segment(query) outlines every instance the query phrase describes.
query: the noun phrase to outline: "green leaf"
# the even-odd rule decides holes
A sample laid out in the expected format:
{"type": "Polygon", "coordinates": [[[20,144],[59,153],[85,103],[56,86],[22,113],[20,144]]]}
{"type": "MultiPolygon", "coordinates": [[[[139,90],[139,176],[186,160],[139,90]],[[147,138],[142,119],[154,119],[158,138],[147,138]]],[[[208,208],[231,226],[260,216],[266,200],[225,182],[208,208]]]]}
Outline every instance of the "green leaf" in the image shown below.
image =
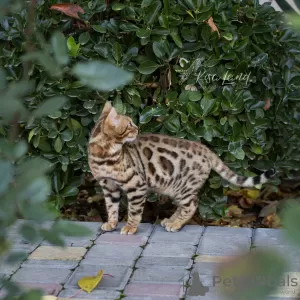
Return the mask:
{"type": "Polygon", "coordinates": [[[57,153],[61,152],[63,145],[62,141],[61,141],[60,137],[57,137],[54,144],[54,148],[57,153]]]}
{"type": "Polygon", "coordinates": [[[147,8],[145,16],[145,20],[147,24],[148,25],[152,25],[157,17],[162,7],[161,1],[154,1],[154,3],[153,3],[147,8]]]}
{"type": "Polygon", "coordinates": [[[297,86],[300,86],[300,75],[295,75],[297,76],[293,76],[289,82],[289,84],[297,86]]]}
{"type": "Polygon", "coordinates": [[[0,170],[1,168],[0,177],[0,195],[4,193],[8,187],[12,179],[13,171],[13,169],[11,164],[9,161],[1,160],[0,161],[0,170]]]}
{"type": "Polygon", "coordinates": [[[27,241],[34,242],[38,240],[39,236],[37,229],[32,225],[27,222],[23,224],[22,225],[20,228],[20,232],[21,234],[27,241]]]}
{"type": "Polygon", "coordinates": [[[147,106],[149,107],[145,107],[141,113],[139,119],[140,124],[145,124],[149,122],[150,122],[151,118],[155,116],[159,117],[160,116],[165,114],[166,112],[165,108],[161,107],[153,107],[147,106]]]}
{"type": "Polygon", "coordinates": [[[196,91],[190,91],[188,97],[190,101],[198,101],[202,98],[202,94],[200,92],[196,91]]]}
{"type": "Polygon", "coordinates": [[[66,97],[62,96],[58,96],[51,98],[40,104],[33,112],[33,116],[37,118],[39,118],[43,116],[49,115],[61,109],[66,103],[68,99],[66,97]]]}
{"type": "Polygon", "coordinates": [[[165,119],[164,124],[163,124],[165,128],[171,132],[176,133],[180,130],[180,120],[178,116],[174,114],[165,119]]]}
{"type": "Polygon", "coordinates": [[[152,46],[154,54],[159,58],[162,58],[165,54],[166,52],[164,47],[162,43],[160,42],[153,42],[153,45],[152,46]]]}
{"type": "Polygon", "coordinates": [[[249,26],[243,26],[239,28],[239,32],[244,36],[251,36],[253,32],[251,27],[249,26]]]}
{"type": "Polygon", "coordinates": [[[252,59],[251,64],[253,66],[260,66],[264,64],[268,59],[268,54],[266,53],[262,53],[258,55],[252,59]]]}
{"type": "Polygon", "coordinates": [[[78,194],[79,190],[77,187],[71,186],[67,186],[69,187],[64,188],[60,193],[61,196],[66,197],[76,196],[78,194]]]}
{"type": "Polygon", "coordinates": [[[148,38],[151,34],[151,30],[145,29],[139,29],[136,31],[136,35],[140,38],[148,38]]]}
{"type": "Polygon", "coordinates": [[[298,199],[298,201],[294,200],[289,200],[285,206],[283,210],[281,220],[282,218],[282,224],[284,229],[283,232],[286,237],[290,242],[296,246],[300,247],[299,223],[300,217],[300,204],[298,199]]]}
{"type": "Polygon", "coordinates": [[[60,134],[61,139],[66,142],[71,141],[73,137],[73,131],[69,130],[71,129],[67,129],[62,132],[60,134]]]}
{"type": "Polygon", "coordinates": [[[17,142],[14,146],[12,155],[15,160],[17,160],[21,158],[26,154],[28,150],[28,146],[26,142],[24,140],[20,140],[22,141],[17,142]]]}
{"type": "Polygon", "coordinates": [[[229,41],[233,40],[233,37],[231,33],[223,33],[222,36],[224,39],[229,41]]]}
{"type": "Polygon", "coordinates": [[[116,3],[112,6],[112,10],[117,11],[119,11],[125,8],[127,6],[125,5],[120,3],[116,3]]]}
{"type": "Polygon", "coordinates": [[[6,79],[6,73],[4,69],[0,67],[0,90],[4,89],[6,86],[6,82],[7,84],[6,79]]]}
{"type": "Polygon", "coordinates": [[[107,92],[115,89],[120,88],[129,83],[133,78],[133,74],[126,71],[111,64],[106,62],[96,61],[90,61],[86,63],[77,63],[73,69],[72,68],[72,73],[77,76],[79,80],[91,88],[101,91],[107,92]]]}
{"type": "Polygon", "coordinates": [[[70,55],[73,57],[77,57],[79,54],[80,48],[80,44],[76,44],[76,42],[73,36],[70,36],[67,41],[67,46],[69,50],[70,55]]]}
{"type": "Polygon", "coordinates": [[[52,35],[51,40],[51,42],[54,54],[54,56],[56,60],[60,65],[64,65],[68,64],[69,60],[67,44],[64,36],[61,32],[57,31],[52,35]]]}
{"type": "Polygon", "coordinates": [[[212,97],[207,94],[204,94],[204,96],[201,100],[200,104],[202,109],[203,109],[203,115],[204,117],[207,116],[212,109],[215,103],[216,103],[216,99],[214,98],[210,98],[212,97]]]}
{"type": "Polygon", "coordinates": [[[119,43],[117,42],[116,41],[113,45],[112,53],[117,63],[119,63],[120,59],[121,61],[122,49],[119,43]]]}
{"type": "Polygon", "coordinates": [[[182,48],[182,42],[180,37],[178,33],[176,32],[171,32],[171,34],[170,34],[174,41],[176,45],[180,48],[182,48]]]}
{"type": "Polygon", "coordinates": [[[83,45],[87,44],[90,39],[90,34],[87,32],[83,32],[85,33],[80,34],[79,39],[78,39],[80,44],[83,45]]]}
{"type": "Polygon", "coordinates": [[[94,31],[101,33],[106,33],[106,31],[107,31],[105,27],[101,25],[93,25],[90,27],[92,27],[94,31]]]}
{"type": "Polygon", "coordinates": [[[222,265],[214,280],[221,281],[214,286],[227,298],[236,300],[241,299],[245,299],[245,294],[247,300],[266,299],[269,294],[279,288],[283,274],[287,268],[286,262],[281,255],[277,254],[275,251],[255,250],[246,255],[236,258],[222,265]],[[235,280],[239,280],[240,278],[239,284],[234,284],[235,280]]]}
{"type": "Polygon", "coordinates": [[[230,153],[234,155],[237,159],[242,160],[245,158],[245,153],[240,144],[240,142],[230,142],[228,146],[228,149],[230,153]]]}
{"type": "Polygon", "coordinates": [[[142,74],[147,75],[151,74],[160,67],[160,65],[152,61],[148,60],[140,64],[139,68],[138,66],[138,71],[142,74]]]}
{"type": "Polygon", "coordinates": [[[87,227],[86,226],[77,224],[73,222],[59,221],[54,224],[52,228],[53,230],[57,231],[66,236],[83,237],[92,235],[92,231],[87,227]]]}

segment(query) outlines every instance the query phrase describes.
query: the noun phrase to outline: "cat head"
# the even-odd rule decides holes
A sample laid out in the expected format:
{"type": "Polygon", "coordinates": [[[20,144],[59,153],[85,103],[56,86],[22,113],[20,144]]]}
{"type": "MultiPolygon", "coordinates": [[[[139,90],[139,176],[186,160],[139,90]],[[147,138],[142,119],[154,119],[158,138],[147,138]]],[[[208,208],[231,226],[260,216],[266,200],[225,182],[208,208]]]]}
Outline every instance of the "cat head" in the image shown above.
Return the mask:
{"type": "Polygon", "coordinates": [[[105,105],[101,114],[103,118],[102,128],[102,132],[119,143],[131,142],[135,140],[138,134],[138,128],[133,122],[131,118],[127,116],[118,114],[114,108],[108,100],[105,105]]]}

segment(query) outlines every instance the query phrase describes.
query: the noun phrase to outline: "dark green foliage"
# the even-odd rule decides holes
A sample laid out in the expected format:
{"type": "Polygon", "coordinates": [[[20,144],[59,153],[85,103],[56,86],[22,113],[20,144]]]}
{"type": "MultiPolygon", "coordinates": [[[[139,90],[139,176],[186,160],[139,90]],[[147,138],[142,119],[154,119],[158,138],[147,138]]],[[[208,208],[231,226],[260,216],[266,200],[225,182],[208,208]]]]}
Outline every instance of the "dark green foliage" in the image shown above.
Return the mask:
{"type": "MultiPolygon", "coordinates": [[[[109,1],[109,5],[104,1],[83,1],[79,3],[85,12],[83,16],[87,24],[78,28],[75,21],[58,12],[49,9],[53,1],[40,1],[37,5],[35,28],[30,34],[30,42],[24,32],[28,15],[26,10],[2,19],[0,35],[1,43],[0,58],[9,82],[17,81],[25,75],[32,80],[33,85],[23,104],[29,109],[34,109],[47,98],[54,97],[53,104],[62,96],[68,98],[63,108],[58,110],[53,106],[46,117],[32,120],[31,124],[22,128],[22,136],[27,138],[30,144],[29,155],[42,156],[53,164],[51,199],[57,208],[77,195],[81,172],[88,172],[86,147],[89,133],[106,100],[111,100],[119,112],[130,115],[143,132],[157,132],[194,140],[200,140],[222,156],[231,168],[242,174],[252,176],[272,166],[287,174],[292,170],[299,169],[300,82],[299,67],[300,37],[284,20],[282,15],[268,5],[260,6],[253,1],[198,1],[194,0],[178,1],[109,1]],[[114,74],[91,73],[80,81],[74,75],[81,74],[79,66],[73,69],[75,63],[91,63],[96,59],[102,59],[134,73],[134,80],[123,88],[104,92],[93,90],[95,76],[109,76],[114,74]],[[212,16],[221,34],[212,31],[205,21],[212,16]],[[32,50],[24,56],[25,49],[32,50]]],[[[203,191],[200,212],[205,217],[224,215],[223,183],[218,175],[213,174],[203,191]]]]}

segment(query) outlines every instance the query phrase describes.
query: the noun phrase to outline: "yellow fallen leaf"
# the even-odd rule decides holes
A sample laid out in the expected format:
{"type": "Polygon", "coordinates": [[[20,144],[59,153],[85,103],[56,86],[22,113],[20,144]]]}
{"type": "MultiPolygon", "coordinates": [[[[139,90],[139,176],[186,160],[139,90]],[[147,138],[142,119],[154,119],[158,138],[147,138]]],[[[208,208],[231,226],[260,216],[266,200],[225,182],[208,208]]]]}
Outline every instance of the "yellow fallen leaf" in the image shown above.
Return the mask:
{"type": "Polygon", "coordinates": [[[57,300],[58,298],[54,296],[50,295],[46,295],[42,297],[42,300],[57,300]]]}
{"type": "Polygon", "coordinates": [[[254,199],[258,198],[259,194],[260,196],[260,191],[258,190],[246,190],[247,192],[247,197],[252,198],[250,199],[254,199]]]}
{"type": "Polygon", "coordinates": [[[100,270],[97,274],[96,276],[89,276],[81,278],[78,282],[79,287],[83,290],[89,293],[93,290],[94,290],[101,280],[103,276],[104,272],[103,270],[100,270]]]}

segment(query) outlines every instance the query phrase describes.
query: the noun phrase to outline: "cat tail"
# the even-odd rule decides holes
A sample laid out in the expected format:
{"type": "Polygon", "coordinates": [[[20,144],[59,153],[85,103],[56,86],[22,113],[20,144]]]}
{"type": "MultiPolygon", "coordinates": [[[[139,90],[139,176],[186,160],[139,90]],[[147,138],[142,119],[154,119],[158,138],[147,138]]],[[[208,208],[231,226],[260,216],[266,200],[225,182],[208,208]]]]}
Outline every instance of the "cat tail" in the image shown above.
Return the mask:
{"type": "Polygon", "coordinates": [[[216,154],[212,153],[211,156],[212,169],[218,173],[221,177],[229,182],[234,185],[240,187],[253,187],[256,185],[263,184],[269,181],[269,179],[275,176],[276,172],[277,171],[273,168],[272,168],[266,171],[262,174],[257,176],[251,177],[247,177],[239,175],[234,172],[227,166],[225,164],[216,154]]]}

